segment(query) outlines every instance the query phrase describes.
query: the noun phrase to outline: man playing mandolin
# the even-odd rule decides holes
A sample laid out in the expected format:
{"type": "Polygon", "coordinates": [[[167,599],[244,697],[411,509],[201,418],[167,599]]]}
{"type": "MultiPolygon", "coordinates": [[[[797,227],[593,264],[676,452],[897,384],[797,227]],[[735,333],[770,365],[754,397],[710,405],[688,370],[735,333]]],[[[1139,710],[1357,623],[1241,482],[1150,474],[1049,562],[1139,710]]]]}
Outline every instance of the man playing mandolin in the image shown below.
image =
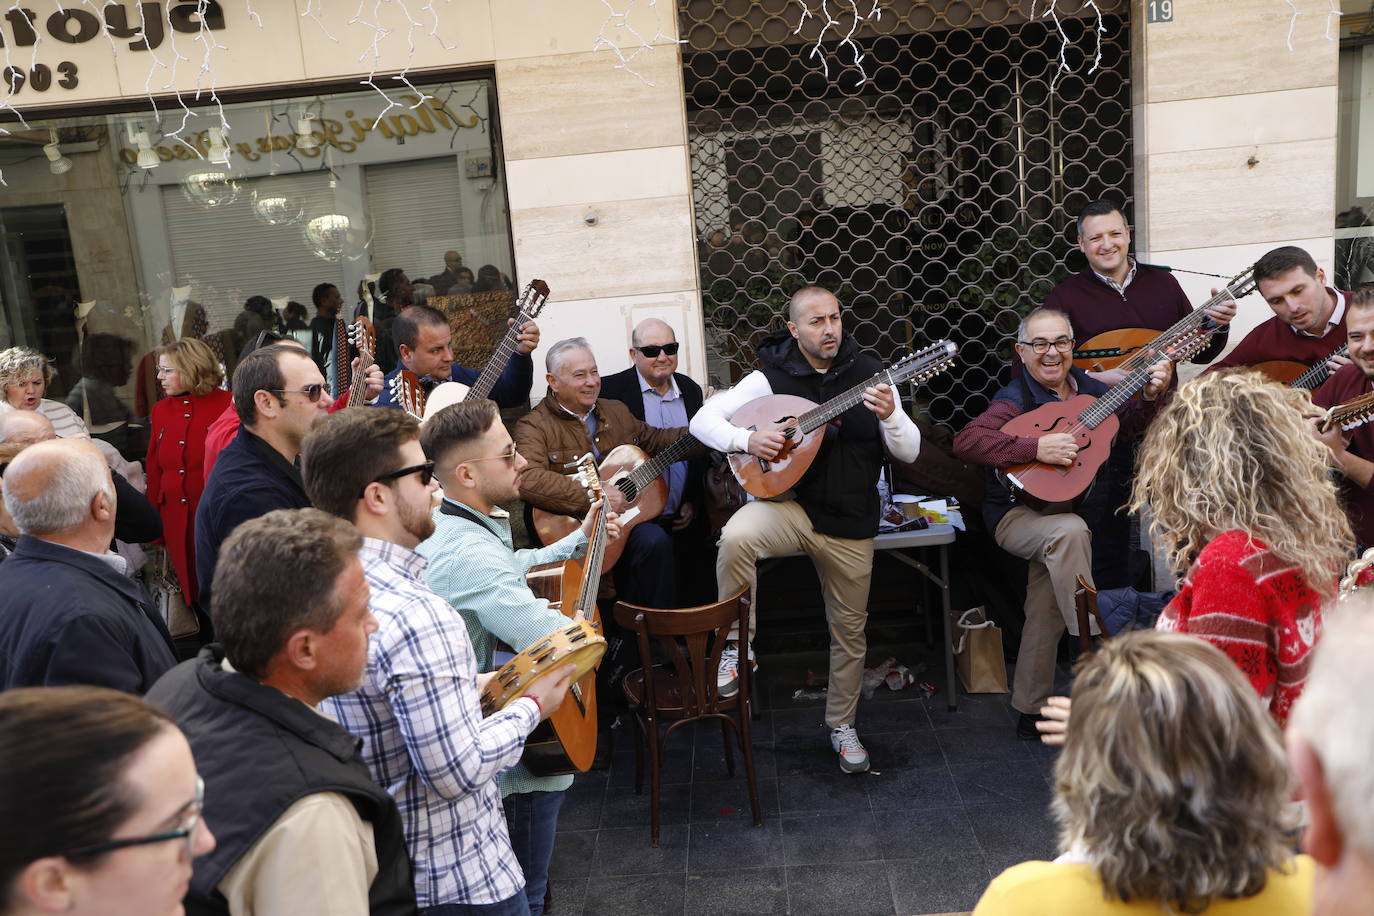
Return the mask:
{"type": "MultiPolygon", "coordinates": [[[[1337,423],[1330,429],[1317,435],[1331,452],[1331,462],[1343,473],[1342,498],[1361,551],[1374,545],[1374,424],[1365,422],[1347,432],[1337,423]]],[[[1313,403],[1322,408],[1330,408],[1374,391],[1374,288],[1364,287],[1349,298],[1345,320],[1349,354],[1353,364],[1338,369],[1312,396],[1313,403]]]]}
{"type": "MultiPolygon", "coordinates": [[[[996,394],[987,409],[956,436],[954,447],[957,458],[990,468],[983,512],[987,526],[1003,549],[1030,562],[1024,624],[1015,672],[1012,705],[1020,714],[1016,734],[1027,741],[1038,738],[1035,722],[1053,687],[1057,646],[1065,627],[1077,634],[1074,594],[1078,574],[1093,583],[1092,533],[1112,507],[1107,502],[1112,467],[1108,463],[1099,470],[1092,488],[1077,507],[1051,506],[1042,511],[1013,503],[1012,492],[993,470],[1036,460],[1047,465],[1074,466],[1080,442],[1072,433],[1051,433],[1037,437],[1011,435],[1002,430],[1010,421],[1036,408],[1079,395],[1104,396],[1109,388],[1070,363],[1075,340],[1067,317],[1061,312],[1038,308],[1022,319],[1014,346],[1025,371],[996,394]]],[[[1154,412],[1154,398],[1167,388],[1172,376],[1172,363],[1166,358],[1150,368],[1142,399],[1127,399],[1118,412],[1123,436],[1144,428],[1154,412]]]]}
{"type": "MultiPolygon", "coordinates": [[[[920,449],[920,434],[890,386],[880,385],[863,390],[862,401],[842,413],[836,426],[826,426],[820,452],[793,489],[794,497],[749,501],[735,513],[722,531],[717,562],[718,594],[723,600],[747,584],[756,593],[756,560],[800,551],[809,554],[820,578],[831,636],[830,669],[825,718],[843,772],[866,772],[870,759],[854,728],[866,649],[867,604],[880,507],[876,487],[885,449],[898,461],[913,462],[920,449]]],[[[791,395],[821,403],[870,377],[882,368],[877,360],[861,352],[856,341],[845,334],[838,299],[825,288],[809,285],[791,296],[787,326],[765,336],[756,353],[763,367],[705,403],[691,423],[691,432],[706,445],[726,452],[747,452],[766,462],[778,458],[788,441],[781,430],[753,430],[731,424],[733,414],[752,401],[775,394],[791,395]]],[[[735,642],[722,653],[717,687],[724,697],[736,693],[741,650],[735,642]]],[[[751,603],[750,640],[753,635],[756,600],[751,603]]],[[[751,647],[744,653],[753,665],[751,647]]]]}

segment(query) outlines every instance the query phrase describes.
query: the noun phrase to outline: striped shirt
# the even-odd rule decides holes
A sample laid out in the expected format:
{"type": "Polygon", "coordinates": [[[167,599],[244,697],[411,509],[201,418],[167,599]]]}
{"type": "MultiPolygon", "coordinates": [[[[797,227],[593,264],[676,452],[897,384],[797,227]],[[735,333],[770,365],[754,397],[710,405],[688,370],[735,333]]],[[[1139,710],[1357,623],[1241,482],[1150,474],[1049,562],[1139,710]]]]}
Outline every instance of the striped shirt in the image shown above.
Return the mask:
{"type": "MultiPolygon", "coordinates": [[[[476,655],[479,671],[493,670],[493,648],[499,640],[520,652],[569,622],[567,617],[531,592],[524,577],[533,566],[565,560],[583,552],[587,541],[580,529],[545,548],[514,551],[508,512],[498,508],[486,516],[446,499],[434,513],[436,532],[417,549],[429,560],[423,577],[430,588],[453,606],[463,618],[476,655]]],[[[501,775],[501,795],[566,790],[572,783],[572,775],[535,777],[521,764],[501,775]]]]}
{"type": "Polygon", "coordinates": [[[482,719],[476,682],[477,666],[462,618],[422,582],[426,561],[419,553],[391,543],[365,537],[359,554],[370,590],[370,608],[380,626],[370,641],[366,673],[359,691],[323,701],[321,709],[364,740],[363,753],[375,780],[395,797],[402,817],[408,849],[414,863],[417,901],[420,909],[447,904],[490,905],[522,893],[524,879],[509,842],[496,776],[519,760],[525,740],[540,719],[536,703],[522,698],[498,714],[482,719]]]}
{"type": "MultiPolygon", "coordinates": [[[[85,423],[66,405],[58,401],[41,397],[36,411],[49,420],[53,426],[56,436],[60,438],[69,438],[90,439],[91,437],[85,423]]],[[[0,401],[0,414],[18,409],[6,402],[0,401]]]]}

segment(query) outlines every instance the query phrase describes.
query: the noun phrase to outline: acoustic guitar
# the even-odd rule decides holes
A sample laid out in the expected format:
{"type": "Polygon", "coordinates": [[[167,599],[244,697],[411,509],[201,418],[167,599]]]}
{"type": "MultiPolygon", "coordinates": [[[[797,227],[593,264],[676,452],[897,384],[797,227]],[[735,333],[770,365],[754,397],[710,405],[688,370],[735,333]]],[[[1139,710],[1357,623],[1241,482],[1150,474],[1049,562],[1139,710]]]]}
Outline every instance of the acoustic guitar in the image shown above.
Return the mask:
{"type": "MultiPolygon", "coordinates": [[[[625,508],[619,513],[620,537],[607,548],[603,572],[610,571],[623,553],[630,530],[644,521],[657,518],[667,505],[668,485],[663,476],[674,463],[682,460],[699,443],[692,435],[686,433],[651,459],[642,449],[630,444],[621,445],[609,452],[597,469],[603,484],[615,486],[625,497],[625,508]]],[[[551,544],[577,529],[582,522],[574,517],[551,513],[535,508],[532,512],[533,525],[542,543],[551,544]]]]}
{"type": "Polygon", "coordinates": [[[416,420],[421,422],[451,404],[488,398],[508,364],[518,345],[517,339],[523,325],[537,317],[545,306],[550,289],[543,280],[534,279],[526,286],[516,304],[517,314],[479,376],[470,387],[462,383],[448,381],[440,383],[427,393],[419,379],[413,372],[403,369],[392,379],[391,386],[396,403],[416,420]]]}
{"type": "MultiPolygon", "coordinates": [[[[522,761],[533,774],[542,776],[588,771],[595,756],[597,739],[596,672],[594,668],[570,686],[570,693],[557,711],[534,730],[527,739],[522,761]]],[[[599,627],[596,601],[606,553],[608,537],[605,512],[597,508],[586,552],[582,558],[564,561],[556,589],[552,588],[547,575],[543,577],[542,595],[550,597],[557,591],[559,610],[571,619],[580,611],[585,620],[599,627]]],[[[593,458],[588,454],[577,461],[579,481],[587,488],[590,502],[595,502],[603,496],[602,487],[593,458]]]]}
{"type": "MultiPolygon", "coordinates": [[[[351,375],[348,390],[347,407],[363,406],[366,402],[366,370],[375,360],[376,339],[375,330],[369,318],[360,315],[348,329],[349,343],[358,350],[359,370],[351,375]]],[[[345,360],[347,360],[347,348],[345,348],[345,360]]],[[[336,366],[339,365],[336,354],[336,366]]]]}
{"type": "MultiPolygon", "coordinates": [[[[1074,463],[1068,466],[1053,465],[1037,461],[1010,466],[999,471],[999,476],[1008,486],[1019,503],[1038,510],[1069,504],[1086,490],[1107,458],[1120,424],[1115,412],[1149,383],[1151,364],[1137,367],[1100,397],[1085,394],[1046,404],[1013,418],[1001,430],[1009,435],[1037,438],[1056,433],[1072,434],[1077,441],[1078,450],[1074,463]]],[[[1160,352],[1154,345],[1149,348],[1160,359],[1181,361],[1206,344],[1212,329],[1198,325],[1160,352]]]]}
{"type": "Polygon", "coordinates": [[[1261,372],[1270,378],[1294,388],[1299,388],[1311,391],[1320,386],[1334,371],[1328,362],[1332,357],[1344,355],[1348,352],[1348,345],[1343,344],[1311,366],[1294,360],[1271,360],[1258,363],[1250,367],[1261,372]]]}
{"type": "Polygon", "coordinates": [[[849,409],[862,403],[865,388],[886,384],[895,390],[897,385],[908,380],[922,382],[951,366],[958,349],[950,340],[943,340],[895,363],[891,366],[819,405],[807,399],[790,395],[770,395],[754,399],[737,409],[729,420],[733,425],[751,430],[777,430],[783,433],[786,441],[777,457],[769,461],[746,452],[728,455],[732,470],[743,488],[757,498],[771,498],[791,489],[811,465],[824,439],[824,426],[849,409]]]}
{"type": "Polygon", "coordinates": [[[1374,392],[1370,392],[1329,408],[1319,423],[1319,429],[1324,432],[1338,426],[1344,431],[1350,431],[1364,424],[1374,417],[1374,392]]]}
{"type": "Polygon", "coordinates": [[[1170,347],[1175,340],[1191,336],[1197,329],[1207,327],[1209,335],[1216,326],[1206,314],[1206,309],[1224,302],[1242,298],[1256,289],[1252,268],[1248,268],[1227,282],[1225,287],[1201,305],[1162,332],[1143,328],[1123,328],[1099,334],[1080,344],[1073,354],[1073,366],[1088,371],[1099,372],[1120,367],[1129,372],[1152,365],[1165,357],[1162,351],[1170,347]]]}

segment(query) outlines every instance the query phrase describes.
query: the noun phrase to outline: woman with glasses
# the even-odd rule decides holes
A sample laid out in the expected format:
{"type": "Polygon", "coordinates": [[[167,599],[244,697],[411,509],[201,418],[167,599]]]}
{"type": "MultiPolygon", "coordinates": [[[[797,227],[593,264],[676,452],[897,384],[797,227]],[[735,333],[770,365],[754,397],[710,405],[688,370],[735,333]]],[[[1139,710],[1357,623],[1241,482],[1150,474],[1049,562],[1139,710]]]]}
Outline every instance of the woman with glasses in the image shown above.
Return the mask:
{"type": "Polygon", "coordinates": [[[141,700],[112,690],[92,687],[22,688],[0,694],[0,769],[6,785],[0,795],[0,823],[7,825],[0,837],[0,916],[61,912],[73,916],[170,916],[181,913],[194,858],[213,849],[215,840],[200,817],[203,791],[187,741],[167,716],[141,700]]]}
{"type": "Polygon", "coordinates": [[[146,468],[149,500],[156,506],[163,523],[165,546],[188,606],[198,601],[199,591],[194,558],[194,517],[205,484],[205,442],[210,425],[231,405],[231,395],[219,387],[223,379],[217,358],[208,345],[197,339],[187,337],[157,350],[157,377],[165,395],[152,409],[146,468]]]}
{"type": "Polygon", "coordinates": [[[1055,765],[1055,799],[1051,810],[1059,826],[1059,857],[1052,862],[1024,862],[1005,871],[993,881],[974,910],[974,916],[1084,916],[1088,914],[1171,913],[1253,916],[1309,913],[1312,905],[1314,866],[1309,857],[1292,855],[1298,838],[1287,801],[1291,790],[1281,732],[1236,666],[1212,645],[1185,635],[1146,630],[1111,639],[1082,665],[1075,682],[1074,709],[1064,748],[1055,765]]]}

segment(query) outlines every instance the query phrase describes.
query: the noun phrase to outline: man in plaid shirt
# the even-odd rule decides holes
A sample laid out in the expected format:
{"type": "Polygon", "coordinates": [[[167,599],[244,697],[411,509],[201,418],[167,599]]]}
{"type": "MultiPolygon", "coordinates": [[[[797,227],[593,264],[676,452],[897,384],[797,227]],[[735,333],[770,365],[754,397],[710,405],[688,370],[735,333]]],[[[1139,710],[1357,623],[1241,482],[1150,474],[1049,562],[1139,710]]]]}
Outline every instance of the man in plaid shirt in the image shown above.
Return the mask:
{"type": "Polygon", "coordinates": [[[457,612],[425,585],[422,576],[427,562],[414,549],[435,529],[430,516],[433,463],[424,459],[415,422],[400,411],[343,410],[319,425],[306,441],[302,456],[306,487],[316,507],[351,521],[364,537],[360,557],[371,592],[370,607],[380,626],[371,641],[365,680],[357,692],[330,699],[321,707],[364,741],[364,756],[376,780],[395,797],[403,819],[408,849],[414,861],[417,902],[424,916],[526,916],[525,881],[510,845],[497,782],[499,774],[519,762],[526,736],[560,705],[568,689],[572,665],[490,718],[482,719],[479,700],[482,684],[464,622],[457,612]]]}

